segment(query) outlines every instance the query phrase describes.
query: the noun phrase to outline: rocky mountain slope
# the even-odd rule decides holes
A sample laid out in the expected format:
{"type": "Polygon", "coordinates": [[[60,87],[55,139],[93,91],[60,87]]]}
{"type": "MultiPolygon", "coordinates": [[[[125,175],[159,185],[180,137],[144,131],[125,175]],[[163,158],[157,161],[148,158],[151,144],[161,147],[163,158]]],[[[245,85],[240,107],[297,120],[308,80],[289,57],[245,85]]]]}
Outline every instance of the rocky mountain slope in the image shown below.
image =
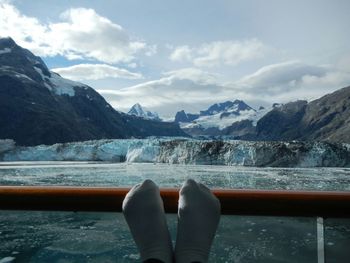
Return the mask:
{"type": "Polygon", "coordinates": [[[258,121],[256,129],[256,140],[319,140],[335,142],[343,142],[350,143],[350,86],[349,86],[322,97],[309,103],[305,101],[299,101],[286,104],[280,107],[275,108],[258,121]]]}
{"type": "Polygon", "coordinates": [[[144,119],[148,119],[152,120],[161,121],[160,117],[159,116],[156,112],[152,112],[144,109],[139,103],[136,103],[136,104],[132,106],[128,112],[129,115],[132,115],[144,118],[144,119]]]}
{"type": "Polygon", "coordinates": [[[116,111],[93,89],[86,85],[68,80],[49,70],[42,60],[27,50],[20,47],[10,38],[1,38],[0,43],[0,139],[13,139],[20,145],[54,144],[60,142],[67,142],[109,138],[129,138],[133,137],[142,138],[148,136],[181,136],[185,135],[176,123],[168,123],[148,120],[116,111]]]}

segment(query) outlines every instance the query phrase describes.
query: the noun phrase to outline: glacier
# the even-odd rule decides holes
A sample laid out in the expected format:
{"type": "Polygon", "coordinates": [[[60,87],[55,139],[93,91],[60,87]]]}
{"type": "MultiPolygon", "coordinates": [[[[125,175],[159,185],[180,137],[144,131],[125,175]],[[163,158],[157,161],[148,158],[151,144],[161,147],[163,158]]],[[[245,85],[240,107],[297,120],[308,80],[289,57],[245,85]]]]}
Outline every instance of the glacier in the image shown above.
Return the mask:
{"type": "Polygon", "coordinates": [[[264,167],[350,167],[350,146],[346,144],[337,144],[325,142],[302,142],[298,141],[284,142],[245,141],[231,140],[206,140],[183,138],[163,137],[161,138],[135,139],[115,139],[95,140],[82,142],[62,143],[51,145],[41,145],[30,147],[16,146],[14,140],[0,140],[0,161],[96,161],[142,163],[194,164],[207,165],[234,165],[264,167]]]}
{"type": "Polygon", "coordinates": [[[44,74],[41,68],[35,67],[34,65],[34,68],[39,74],[44,82],[44,84],[49,90],[54,92],[57,95],[67,95],[71,97],[75,96],[75,91],[74,87],[87,87],[86,85],[79,82],[73,81],[62,77],[58,74],[54,72],[50,71],[51,76],[49,77],[44,74]]]}

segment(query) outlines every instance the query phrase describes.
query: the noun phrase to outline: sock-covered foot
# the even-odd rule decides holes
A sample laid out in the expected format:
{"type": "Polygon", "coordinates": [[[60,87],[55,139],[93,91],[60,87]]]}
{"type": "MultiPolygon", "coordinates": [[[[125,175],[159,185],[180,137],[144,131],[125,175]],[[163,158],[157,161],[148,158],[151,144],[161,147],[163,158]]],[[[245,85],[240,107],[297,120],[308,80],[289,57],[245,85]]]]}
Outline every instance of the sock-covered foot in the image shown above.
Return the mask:
{"type": "Polygon", "coordinates": [[[197,184],[194,180],[187,180],[182,187],[180,191],[178,217],[178,224],[177,237],[175,249],[175,261],[178,263],[201,262],[207,262],[208,260],[210,249],[220,218],[220,202],[211,192],[208,188],[201,184],[197,184]]]}
{"type": "Polygon", "coordinates": [[[165,217],[163,202],[160,196],[159,189],[152,180],[146,180],[140,185],[134,186],[127,194],[123,202],[123,212],[141,256],[141,260],[145,261],[148,259],[157,259],[167,263],[172,262],[173,252],[171,240],[165,217]]]}

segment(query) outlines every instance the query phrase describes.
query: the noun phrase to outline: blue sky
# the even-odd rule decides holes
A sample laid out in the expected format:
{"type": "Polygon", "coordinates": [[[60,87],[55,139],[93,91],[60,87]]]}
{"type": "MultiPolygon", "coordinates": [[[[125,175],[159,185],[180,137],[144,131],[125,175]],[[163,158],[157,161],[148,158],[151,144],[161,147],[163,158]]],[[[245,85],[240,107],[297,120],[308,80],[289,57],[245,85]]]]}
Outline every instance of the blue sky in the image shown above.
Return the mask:
{"type": "Polygon", "coordinates": [[[0,0],[0,36],[9,36],[22,46],[41,56],[50,68],[65,77],[89,84],[108,100],[116,109],[125,111],[137,102],[148,108],[159,112],[161,116],[171,117],[179,110],[184,109],[190,112],[196,112],[216,102],[238,99],[242,99],[254,107],[270,105],[275,102],[286,102],[297,99],[314,99],[350,84],[350,33],[348,35],[350,0],[329,0],[287,1],[281,0],[197,1],[110,1],[105,0],[93,1],[38,1],[0,0]]]}

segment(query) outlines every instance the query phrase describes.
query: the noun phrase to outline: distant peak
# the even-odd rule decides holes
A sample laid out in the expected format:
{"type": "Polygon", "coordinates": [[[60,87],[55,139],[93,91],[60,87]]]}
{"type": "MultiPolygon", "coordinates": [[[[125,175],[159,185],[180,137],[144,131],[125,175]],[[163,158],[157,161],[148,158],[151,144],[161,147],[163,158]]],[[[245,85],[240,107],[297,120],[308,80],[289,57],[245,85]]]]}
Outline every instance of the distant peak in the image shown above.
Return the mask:
{"type": "Polygon", "coordinates": [[[144,112],[143,107],[138,103],[134,104],[131,108],[130,107],[129,114],[140,113],[144,112]]]}
{"type": "Polygon", "coordinates": [[[18,45],[16,43],[11,37],[3,37],[5,38],[0,38],[0,49],[7,48],[5,47],[11,48],[18,45]]]}
{"type": "Polygon", "coordinates": [[[138,103],[137,103],[133,105],[128,112],[128,114],[133,115],[147,119],[157,120],[159,121],[161,120],[156,112],[151,112],[147,110],[143,109],[143,107],[138,103]]]}
{"type": "Polygon", "coordinates": [[[135,104],[131,107],[134,108],[141,108],[142,110],[142,106],[138,103],[135,104]]]}

